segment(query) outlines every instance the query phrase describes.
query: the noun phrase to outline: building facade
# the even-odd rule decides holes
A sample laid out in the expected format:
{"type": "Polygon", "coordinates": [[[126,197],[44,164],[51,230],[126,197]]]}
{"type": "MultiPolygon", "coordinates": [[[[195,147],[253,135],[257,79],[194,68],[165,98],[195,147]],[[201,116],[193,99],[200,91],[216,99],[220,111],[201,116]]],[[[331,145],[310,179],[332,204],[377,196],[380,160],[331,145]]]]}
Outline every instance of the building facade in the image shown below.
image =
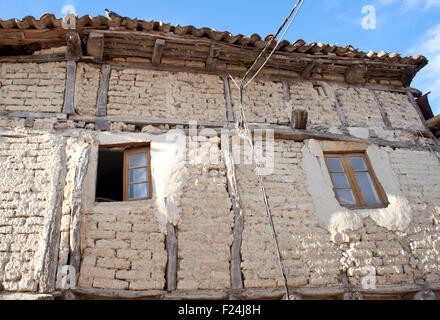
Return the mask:
{"type": "Polygon", "coordinates": [[[125,18],[84,17],[63,21],[50,14],[34,19],[0,21],[0,170],[0,298],[107,298],[280,299],[285,297],[280,262],[284,268],[291,297],[303,299],[435,298],[440,289],[440,146],[415,99],[422,93],[410,87],[411,79],[428,62],[421,56],[403,58],[396,54],[361,52],[349,46],[283,41],[261,74],[243,91],[243,104],[233,79],[240,80],[270,38],[237,36],[206,28],[185,27],[125,18]],[[241,107],[254,137],[255,149],[264,163],[263,173],[256,171],[248,143],[240,135],[242,123],[241,107]],[[258,177],[263,180],[275,228],[270,226],[258,177]],[[273,230],[280,246],[278,252],[273,239],[273,230]]]}

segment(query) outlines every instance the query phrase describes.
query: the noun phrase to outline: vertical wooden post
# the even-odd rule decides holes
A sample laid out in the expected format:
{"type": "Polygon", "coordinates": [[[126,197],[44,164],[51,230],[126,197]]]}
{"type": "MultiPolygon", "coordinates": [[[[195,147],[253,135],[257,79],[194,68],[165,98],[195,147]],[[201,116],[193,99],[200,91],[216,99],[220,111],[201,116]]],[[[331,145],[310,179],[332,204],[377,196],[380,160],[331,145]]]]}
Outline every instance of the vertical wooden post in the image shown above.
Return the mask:
{"type": "Polygon", "coordinates": [[[283,80],[282,82],[283,88],[283,92],[284,100],[287,102],[291,100],[290,89],[288,82],[283,80]]]}
{"type": "Polygon", "coordinates": [[[226,103],[227,115],[227,121],[230,122],[235,122],[232,108],[231,92],[230,88],[229,79],[225,76],[222,77],[224,84],[224,90],[226,103]]]}
{"type": "Polygon", "coordinates": [[[391,128],[392,126],[392,125],[386,113],[382,107],[378,98],[374,90],[372,89],[370,89],[370,91],[374,98],[377,106],[381,114],[383,121],[386,126],[387,127],[391,128]]]}
{"type": "Polygon", "coordinates": [[[349,125],[344,114],[342,109],[339,103],[336,93],[334,94],[335,100],[335,104],[336,110],[338,114],[340,120],[342,124],[343,128],[347,128],[349,125]]]}
{"type": "Polygon", "coordinates": [[[88,146],[83,152],[81,156],[79,161],[79,165],[76,171],[74,184],[74,188],[72,194],[72,207],[71,214],[70,237],[70,247],[69,256],[70,254],[69,264],[74,268],[76,273],[75,286],[79,277],[81,256],[80,247],[81,210],[82,203],[82,198],[83,182],[85,178],[87,171],[89,161],[90,149],[88,146]]]}
{"type": "Polygon", "coordinates": [[[66,67],[67,69],[67,73],[65,87],[66,85],[65,91],[65,95],[63,113],[69,114],[73,114],[75,113],[74,106],[74,96],[75,88],[76,66],[76,62],[72,60],[68,61],[67,61],[66,67]]]}
{"type": "Polygon", "coordinates": [[[240,199],[236,179],[235,166],[233,162],[231,151],[232,147],[229,143],[229,135],[222,135],[221,142],[222,140],[221,146],[223,158],[227,171],[228,191],[232,204],[232,208],[235,217],[234,221],[233,236],[233,243],[231,247],[231,261],[230,266],[231,288],[234,289],[241,289],[244,287],[241,269],[241,253],[242,235],[244,227],[244,221],[240,203],[240,199]]]}
{"type": "Polygon", "coordinates": [[[177,261],[178,257],[177,248],[177,238],[175,228],[171,223],[168,223],[166,229],[167,229],[166,246],[168,259],[167,266],[166,280],[167,286],[167,291],[171,292],[177,289],[177,261]]]}
{"type": "Polygon", "coordinates": [[[44,251],[42,255],[42,263],[39,278],[39,293],[50,293],[55,291],[56,277],[57,272],[60,237],[61,221],[64,184],[65,184],[66,170],[67,161],[65,151],[65,138],[62,139],[59,152],[60,161],[59,166],[60,168],[57,179],[56,197],[53,208],[51,210],[49,215],[46,219],[44,229],[44,251]]]}
{"type": "Polygon", "coordinates": [[[415,100],[415,99],[410,89],[407,89],[407,95],[409,100],[419,116],[425,128],[429,130],[429,128],[427,122],[422,113],[419,106],[415,100]]]}
{"type": "Polygon", "coordinates": [[[103,65],[101,69],[99,86],[98,93],[97,101],[96,116],[106,116],[107,114],[108,92],[109,86],[109,82],[111,71],[111,67],[108,65],[103,65]]]}

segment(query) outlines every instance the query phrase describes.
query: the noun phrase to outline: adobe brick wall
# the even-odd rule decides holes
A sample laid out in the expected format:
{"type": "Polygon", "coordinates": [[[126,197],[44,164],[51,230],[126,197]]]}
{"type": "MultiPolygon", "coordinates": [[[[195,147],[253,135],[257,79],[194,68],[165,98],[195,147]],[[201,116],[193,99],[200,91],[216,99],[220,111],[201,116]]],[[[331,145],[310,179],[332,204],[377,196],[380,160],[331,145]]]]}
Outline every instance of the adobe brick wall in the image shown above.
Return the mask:
{"type": "Polygon", "coordinates": [[[58,113],[62,111],[64,100],[64,95],[66,72],[66,63],[62,62],[54,62],[52,63],[1,63],[1,70],[0,105],[0,110],[13,111],[40,112],[53,112],[58,113]]]}
{"type": "Polygon", "coordinates": [[[336,95],[338,99],[349,126],[356,127],[382,127],[384,124],[382,117],[372,94],[368,89],[348,88],[336,88],[336,95]]]}
{"type": "Polygon", "coordinates": [[[310,81],[296,81],[290,85],[291,106],[295,109],[302,109],[308,111],[308,115],[309,123],[312,127],[316,125],[337,126],[341,126],[341,121],[337,113],[335,105],[335,100],[333,96],[330,92],[325,92],[323,87],[319,90],[312,85],[314,84],[310,81]]]}
{"type": "Polygon", "coordinates": [[[189,162],[186,167],[188,171],[188,181],[184,188],[182,199],[182,210],[181,219],[177,226],[178,252],[178,259],[177,288],[183,290],[206,289],[222,289],[230,287],[230,278],[229,263],[231,259],[230,247],[233,241],[232,232],[234,217],[231,211],[231,203],[226,187],[227,182],[226,177],[225,166],[221,158],[221,152],[219,148],[220,139],[216,137],[200,137],[189,138],[191,143],[198,148],[197,153],[193,150],[189,155],[189,162]],[[210,156],[217,161],[208,161],[210,156]]]}
{"type": "Polygon", "coordinates": [[[420,130],[424,128],[424,126],[417,112],[412,105],[410,101],[408,96],[405,94],[381,91],[376,91],[376,94],[393,127],[400,128],[407,128],[418,129],[420,130]]]}
{"type": "Polygon", "coordinates": [[[218,121],[226,121],[226,105],[223,82],[220,77],[216,76],[200,74],[191,74],[183,72],[172,73],[163,71],[156,71],[133,69],[127,69],[122,71],[112,70],[110,81],[108,105],[108,115],[129,116],[157,118],[167,118],[201,120],[218,121]]]}
{"type": "MultiPolygon", "coordinates": [[[[248,122],[284,123],[288,123],[290,118],[289,106],[287,106],[283,96],[283,88],[281,82],[255,80],[247,86],[243,98],[245,114],[248,122]]],[[[231,94],[234,116],[237,121],[239,118],[239,108],[240,100],[238,88],[230,81],[231,94]]]]}
{"type": "Polygon", "coordinates": [[[94,116],[96,112],[97,97],[99,84],[100,68],[84,63],[78,63],[76,71],[75,91],[74,100],[74,108],[76,112],[80,115],[89,115],[94,116]]]}
{"type": "MultiPolygon", "coordinates": [[[[336,285],[339,281],[339,253],[336,246],[331,242],[330,235],[327,231],[319,226],[318,220],[314,214],[314,205],[305,185],[305,175],[301,167],[302,156],[301,151],[303,144],[285,140],[276,140],[275,145],[275,169],[272,175],[263,177],[272,211],[275,226],[279,239],[281,252],[286,269],[289,286],[293,288],[307,286],[315,287],[336,285]]],[[[270,288],[279,287],[283,285],[270,226],[269,226],[262,195],[252,165],[245,165],[239,164],[237,168],[237,177],[244,218],[244,225],[242,251],[242,270],[244,277],[244,284],[246,288],[270,288]]]]}
{"type": "Polygon", "coordinates": [[[0,169],[2,173],[0,181],[0,287],[7,291],[37,291],[42,265],[42,256],[46,245],[46,225],[55,206],[58,180],[58,176],[62,168],[60,156],[60,150],[63,146],[61,141],[45,134],[22,137],[1,137],[0,144],[0,169]]]}

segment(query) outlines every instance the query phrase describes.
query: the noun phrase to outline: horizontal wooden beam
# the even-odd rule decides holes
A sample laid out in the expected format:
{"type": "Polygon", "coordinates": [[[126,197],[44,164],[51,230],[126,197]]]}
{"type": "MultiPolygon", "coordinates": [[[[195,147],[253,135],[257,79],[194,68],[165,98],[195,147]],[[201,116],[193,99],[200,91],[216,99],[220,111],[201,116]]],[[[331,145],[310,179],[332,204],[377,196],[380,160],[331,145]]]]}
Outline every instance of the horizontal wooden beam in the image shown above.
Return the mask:
{"type": "MultiPolygon", "coordinates": [[[[307,139],[355,142],[375,144],[382,146],[388,146],[394,148],[400,148],[418,150],[428,151],[432,150],[440,152],[440,146],[422,146],[410,143],[397,141],[392,141],[379,138],[370,138],[366,139],[360,138],[346,134],[325,133],[306,130],[294,129],[287,126],[250,123],[248,128],[251,130],[260,129],[264,130],[266,129],[273,130],[275,138],[298,141],[303,141],[307,139]]],[[[197,121],[178,119],[143,119],[113,116],[102,117],[82,116],[70,116],[69,120],[89,122],[103,121],[114,122],[123,122],[140,126],[153,125],[170,125],[175,126],[179,125],[187,126],[194,124],[208,128],[213,129],[217,134],[221,134],[221,130],[229,130],[231,135],[236,134],[235,129],[235,124],[231,124],[227,122],[197,121]]],[[[168,130],[163,130],[164,134],[168,130]]]]}
{"type": "MultiPolygon", "coordinates": [[[[161,290],[153,290],[139,291],[84,288],[77,288],[70,290],[74,293],[80,295],[107,298],[138,299],[146,298],[167,299],[191,299],[198,300],[202,299],[206,300],[213,299],[217,300],[222,299],[227,299],[232,296],[247,300],[282,299],[284,295],[284,289],[280,288],[231,289],[215,290],[177,290],[171,293],[161,290]]],[[[342,285],[337,285],[332,287],[312,288],[292,288],[288,291],[293,295],[297,294],[305,298],[332,296],[341,296],[345,293],[357,292],[361,293],[365,296],[394,295],[402,295],[421,291],[432,290],[436,291],[440,290],[440,283],[432,283],[424,285],[377,285],[375,289],[365,289],[361,287],[352,287],[348,288],[342,285]]]]}

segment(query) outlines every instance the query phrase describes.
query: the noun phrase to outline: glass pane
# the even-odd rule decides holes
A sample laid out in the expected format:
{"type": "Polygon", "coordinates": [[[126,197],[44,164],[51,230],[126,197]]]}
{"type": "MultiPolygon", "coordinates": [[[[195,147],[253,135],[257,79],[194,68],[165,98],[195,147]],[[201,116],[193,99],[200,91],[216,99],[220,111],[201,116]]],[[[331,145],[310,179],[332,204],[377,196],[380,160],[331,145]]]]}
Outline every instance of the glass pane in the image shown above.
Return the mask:
{"type": "Polygon", "coordinates": [[[344,172],[344,170],[341,159],[339,158],[326,158],[327,164],[330,171],[335,171],[344,172]]]}
{"type": "Polygon", "coordinates": [[[349,182],[345,173],[331,173],[332,179],[335,187],[338,188],[350,188],[349,182]]]}
{"type": "Polygon", "coordinates": [[[368,170],[365,163],[363,158],[361,157],[350,157],[350,161],[352,166],[353,171],[361,171],[368,170]]]}
{"type": "Polygon", "coordinates": [[[366,203],[378,203],[380,202],[374,186],[372,182],[371,178],[368,172],[356,172],[355,175],[360,188],[362,193],[362,195],[366,203]]]}
{"type": "Polygon", "coordinates": [[[129,170],[129,184],[141,182],[144,182],[148,180],[147,175],[147,168],[140,168],[138,169],[133,169],[129,170]]]}
{"type": "Polygon", "coordinates": [[[129,156],[129,168],[142,167],[147,166],[147,157],[146,153],[141,153],[137,154],[133,154],[129,156]]]}
{"type": "Polygon", "coordinates": [[[144,184],[139,184],[129,185],[129,199],[136,199],[148,197],[148,184],[146,183],[144,184]]]}
{"type": "Polygon", "coordinates": [[[349,205],[355,205],[356,203],[354,196],[351,189],[336,189],[336,193],[337,192],[340,204],[349,205]]]}

